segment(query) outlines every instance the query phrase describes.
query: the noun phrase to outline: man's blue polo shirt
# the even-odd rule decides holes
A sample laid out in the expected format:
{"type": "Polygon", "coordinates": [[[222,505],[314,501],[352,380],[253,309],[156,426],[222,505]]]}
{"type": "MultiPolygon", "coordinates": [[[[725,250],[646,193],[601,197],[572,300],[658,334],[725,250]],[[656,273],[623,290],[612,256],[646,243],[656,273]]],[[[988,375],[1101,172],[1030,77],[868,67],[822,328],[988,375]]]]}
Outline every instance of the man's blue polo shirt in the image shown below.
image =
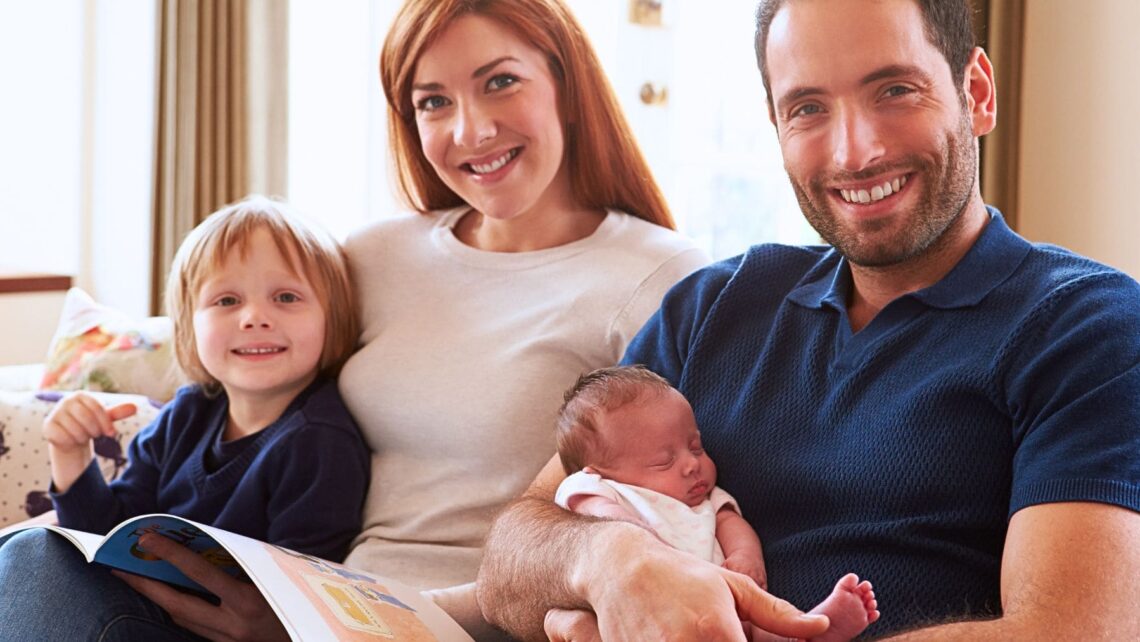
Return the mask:
{"type": "Polygon", "coordinates": [[[1008,518],[1019,509],[1042,502],[1101,501],[1140,511],[1140,285],[1126,275],[1057,247],[1031,244],[1011,231],[995,209],[977,243],[948,275],[931,287],[894,300],[860,332],[852,334],[845,309],[852,282],[847,261],[831,248],[765,245],[696,273],[676,286],[626,352],[625,363],[642,363],[669,379],[692,403],[705,445],[719,469],[719,484],[736,497],[763,542],[771,592],[806,610],[822,600],[841,575],[852,571],[874,582],[883,616],[867,633],[879,635],[953,617],[1000,614],[1000,565],[1008,518]]]}

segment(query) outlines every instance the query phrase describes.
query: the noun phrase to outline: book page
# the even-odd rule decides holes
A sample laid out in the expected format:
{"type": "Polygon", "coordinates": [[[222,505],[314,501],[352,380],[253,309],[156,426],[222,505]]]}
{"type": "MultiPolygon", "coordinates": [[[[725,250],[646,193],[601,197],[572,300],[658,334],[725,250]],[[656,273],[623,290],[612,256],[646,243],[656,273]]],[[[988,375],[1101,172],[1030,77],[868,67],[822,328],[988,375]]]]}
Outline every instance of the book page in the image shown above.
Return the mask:
{"type": "MultiPolygon", "coordinates": [[[[140,535],[157,532],[190,548],[232,576],[255,583],[294,640],[326,640],[376,642],[392,640],[407,642],[473,642],[460,626],[428,598],[401,583],[171,515],[153,514],[126,520],[105,537],[55,526],[34,525],[62,534],[79,549],[94,550],[94,562],[174,584],[209,596],[209,592],[166,561],[153,557],[137,545],[140,535]]],[[[0,542],[24,528],[0,532],[0,542]]]]}
{"type": "Polygon", "coordinates": [[[73,529],[64,528],[54,524],[34,524],[26,525],[22,523],[0,530],[0,544],[15,534],[26,530],[37,529],[44,529],[57,533],[66,539],[76,547],[89,563],[91,560],[93,551],[97,549],[103,539],[102,536],[73,529]]]}
{"type": "Polygon", "coordinates": [[[249,576],[262,591],[295,640],[387,641],[427,642],[432,640],[470,642],[471,638],[441,609],[417,591],[394,581],[258,541],[222,531],[214,535],[227,546],[242,564],[249,576]]]}
{"type": "Polygon", "coordinates": [[[186,576],[172,564],[151,555],[138,546],[138,538],[147,533],[159,533],[189,548],[235,578],[248,580],[241,568],[228,551],[200,525],[188,520],[169,515],[153,514],[133,518],[122,523],[108,534],[94,557],[95,562],[136,574],[152,578],[208,595],[208,591],[186,576]]]}

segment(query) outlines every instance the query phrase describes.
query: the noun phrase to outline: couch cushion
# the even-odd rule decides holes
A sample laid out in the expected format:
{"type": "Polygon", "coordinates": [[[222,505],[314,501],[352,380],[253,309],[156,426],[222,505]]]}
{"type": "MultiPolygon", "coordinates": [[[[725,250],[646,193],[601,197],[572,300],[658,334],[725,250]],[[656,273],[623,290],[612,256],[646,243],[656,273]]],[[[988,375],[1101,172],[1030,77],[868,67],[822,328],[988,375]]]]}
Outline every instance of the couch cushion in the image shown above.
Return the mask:
{"type": "MultiPolygon", "coordinates": [[[[52,508],[47,492],[50,482],[50,466],[47,444],[42,435],[43,421],[62,394],[57,392],[13,392],[0,390],[0,527],[38,515],[52,508]]],[[[126,463],[125,457],[130,439],[157,416],[159,408],[145,396],[120,394],[91,393],[106,406],[127,402],[134,403],[138,410],[137,414],[114,424],[119,431],[117,438],[105,438],[96,441],[96,457],[105,477],[109,480],[121,473],[126,463]]]]}
{"type": "Polygon", "coordinates": [[[161,401],[168,401],[186,380],[177,366],[172,343],[173,325],[169,317],[132,318],[119,310],[97,303],[83,290],[73,287],[66,296],[59,324],[50,346],[40,387],[53,390],[85,390],[139,394],[161,401]]]}

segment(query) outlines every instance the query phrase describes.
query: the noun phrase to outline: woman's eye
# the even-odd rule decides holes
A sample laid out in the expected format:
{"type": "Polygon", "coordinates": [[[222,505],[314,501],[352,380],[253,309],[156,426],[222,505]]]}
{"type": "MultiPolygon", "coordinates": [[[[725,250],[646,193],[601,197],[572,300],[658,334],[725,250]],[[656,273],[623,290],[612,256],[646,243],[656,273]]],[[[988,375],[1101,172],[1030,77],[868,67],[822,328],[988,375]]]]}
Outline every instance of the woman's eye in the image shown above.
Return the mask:
{"type": "Polygon", "coordinates": [[[509,74],[500,74],[489,79],[487,86],[489,90],[500,90],[515,84],[518,82],[518,78],[509,74]]]}
{"type": "Polygon", "coordinates": [[[292,303],[300,301],[300,297],[295,294],[296,293],[286,292],[287,293],[282,293],[277,296],[277,300],[282,303],[292,303]]]}
{"type": "Polygon", "coordinates": [[[415,106],[418,111],[429,112],[442,108],[450,104],[448,100],[442,96],[437,95],[433,95],[422,98],[416,102],[415,106]]]}

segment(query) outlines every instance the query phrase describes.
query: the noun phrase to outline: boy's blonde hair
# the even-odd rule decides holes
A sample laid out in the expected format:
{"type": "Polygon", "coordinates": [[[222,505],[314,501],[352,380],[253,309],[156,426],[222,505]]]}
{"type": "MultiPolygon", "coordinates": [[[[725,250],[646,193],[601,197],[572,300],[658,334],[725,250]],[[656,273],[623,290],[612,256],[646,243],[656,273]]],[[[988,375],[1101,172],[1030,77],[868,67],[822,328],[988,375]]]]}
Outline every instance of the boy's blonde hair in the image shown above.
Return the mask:
{"type": "Polygon", "coordinates": [[[355,294],[344,253],[338,242],[325,230],[306,221],[284,203],[259,195],[251,195],[213,213],[189,233],[177,251],[167,280],[165,300],[167,314],[174,320],[174,342],[178,364],[189,378],[211,393],[220,392],[221,384],[205,370],[197,351],[193,320],[196,299],[203,283],[222,266],[235,250],[245,255],[255,232],[263,229],[269,231],[281,255],[290,265],[295,275],[306,277],[316,294],[325,314],[325,339],[318,368],[323,375],[334,377],[357,346],[359,331],[355,294]]]}
{"type": "Polygon", "coordinates": [[[574,386],[566,392],[558,415],[556,431],[557,448],[565,473],[572,474],[591,464],[597,464],[602,446],[598,426],[598,418],[602,412],[615,410],[642,397],[648,393],[663,393],[673,389],[668,381],[641,365],[602,368],[580,376],[574,386]]]}

